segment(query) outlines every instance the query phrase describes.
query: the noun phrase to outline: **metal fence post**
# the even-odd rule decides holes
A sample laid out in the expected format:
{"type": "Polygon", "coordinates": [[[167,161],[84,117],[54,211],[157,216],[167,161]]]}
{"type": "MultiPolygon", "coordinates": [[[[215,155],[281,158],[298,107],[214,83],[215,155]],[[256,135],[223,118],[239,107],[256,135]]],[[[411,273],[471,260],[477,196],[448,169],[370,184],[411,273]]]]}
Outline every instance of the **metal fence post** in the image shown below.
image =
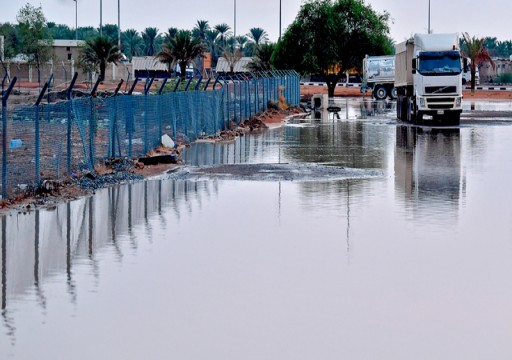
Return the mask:
{"type": "Polygon", "coordinates": [[[163,135],[163,109],[162,111],[163,105],[163,97],[161,96],[165,86],[168,80],[168,76],[166,74],[166,76],[162,82],[162,83],[158,92],[159,98],[157,110],[158,110],[159,139],[161,139],[163,135]]]}
{"type": "MultiPolygon", "coordinates": [[[[116,139],[118,135],[116,131],[117,131],[118,109],[118,98],[117,96],[120,89],[124,81],[125,80],[121,79],[116,88],[114,92],[114,96],[113,105],[114,105],[113,112],[113,116],[110,135],[111,135],[110,144],[111,148],[110,149],[110,154],[111,158],[115,158],[116,156],[115,148],[116,144],[116,139]]],[[[121,150],[119,141],[118,139],[119,152],[119,156],[121,156],[121,150]]]]}
{"type": "Polygon", "coordinates": [[[7,199],[7,101],[10,94],[17,80],[17,77],[13,77],[12,81],[9,85],[8,89],[2,94],[2,199],[7,199]]]}
{"type": "Polygon", "coordinates": [[[94,171],[95,145],[96,124],[95,99],[97,95],[97,89],[102,78],[98,77],[96,82],[91,91],[90,105],[91,109],[91,118],[89,122],[89,156],[90,160],[89,163],[90,171],[94,171]]]}
{"type": "Polygon", "coordinates": [[[255,114],[257,114],[259,110],[259,83],[258,79],[255,78],[254,80],[255,96],[255,106],[254,111],[255,109],[255,114]]]}
{"type": "Polygon", "coordinates": [[[44,85],[35,104],[35,181],[37,186],[41,185],[40,184],[40,113],[39,115],[40,110],[39,107],[42,100],[47,89],[48,89],[50,80],[44,85]]]}
{"type": "Polygon", "coordinates": [[[128,156],[131,160],[132,158],[133,137],[134,127],[134,122],[132,105],[133,99],[131,96],[139,80],[139,78],[135,78],[133,83],[130,89],[127,94],[129,96],[129,105],[127,108],[126,130],[128,134],[128,156]]]}
{"type": "Polygon", "coordinates": [[[71,155],[72,150],[71,145],[72,145],[71,134],[72,129],[71,118],[71,98],[72,90],[74,86],[78,74],[76,71],[73,78],[67,91],[67,171],[68,175],[71,175],[71,163],[72,153],[71,155]]]}
{"type": "Polygon", "coordinates": [[[144,143],[144,154],[147,154],[149,150],[148,143],[148,129],[149,125],[148,123],[149,119],[148,114],[148,93],[153,83],[154,79],[154,77],[149,80],[149,84],[147,81],[144,91],[144,143]]]}

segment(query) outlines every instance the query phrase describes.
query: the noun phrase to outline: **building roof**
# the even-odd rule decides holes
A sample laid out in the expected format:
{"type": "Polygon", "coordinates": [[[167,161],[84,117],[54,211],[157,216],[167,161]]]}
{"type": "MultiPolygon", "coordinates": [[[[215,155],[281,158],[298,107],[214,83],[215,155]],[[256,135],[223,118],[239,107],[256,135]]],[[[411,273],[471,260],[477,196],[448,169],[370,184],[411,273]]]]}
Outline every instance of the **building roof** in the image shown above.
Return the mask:
{"type": "MultiPolygon", "coordinates": [[[[247,68],[247,64],[252,61],[252,58],[248,57],[241,57],[240,60],[235,63],[234,68],[234,72],[249,72],[249,69],[247,68]]],[[[217,73],[222,72],[231,72],[230,67],[227,60],[223,57],[220,57],[218,60],[217,65],[215,70],[217,73]]]]}
{"type": "Polygon", "coordinates": [[[53,40],[53,46],[56,47],[79,47],[84,45],[85,43],[85,41],[81,40],[68,40],[57,39],[53,40]]]}
{"type": "Polygon", "coordinates": [[[151,56],[146,56],[142,57],[133,57],[132,60],[133,69],[136,70],[155,70],[167,71],[167,65],[163,63],[160,62],[157,57],[151,56]]]}

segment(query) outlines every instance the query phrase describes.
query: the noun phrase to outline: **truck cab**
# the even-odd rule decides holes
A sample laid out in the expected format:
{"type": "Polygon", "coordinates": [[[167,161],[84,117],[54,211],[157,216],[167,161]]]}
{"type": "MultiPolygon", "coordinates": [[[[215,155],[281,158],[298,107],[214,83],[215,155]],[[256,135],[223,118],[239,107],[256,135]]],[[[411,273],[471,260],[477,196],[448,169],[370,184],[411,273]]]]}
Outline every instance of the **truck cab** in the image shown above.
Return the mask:
{"type": "Polygon", "coordinates": [[[397,45],[395,86],[398,94],[397,105],[397,113],[398,119],[417,123],[432,120],[440,124],[459,124],[462,108],[462,75],[464,68],[462,64],[460,51],[458,47],[458,34],[416,34],[413,38],[401,44],[397,45]]]}

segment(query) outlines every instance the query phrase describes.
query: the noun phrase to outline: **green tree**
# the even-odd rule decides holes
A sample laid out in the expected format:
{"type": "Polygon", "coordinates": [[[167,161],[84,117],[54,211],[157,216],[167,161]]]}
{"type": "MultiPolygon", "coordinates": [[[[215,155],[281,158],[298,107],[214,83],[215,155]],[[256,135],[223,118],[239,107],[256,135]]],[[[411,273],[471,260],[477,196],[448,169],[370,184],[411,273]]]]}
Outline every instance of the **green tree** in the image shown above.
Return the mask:
{"type": "Polygon", "coordinates": [[[328,88],[328,95],[333,97],[335,87],[345,71],[354,68],[360,68],[363,59],[366,54],[384,55],[393,53],[388,37],[389,29],[388,25],[389,17],[388,13],[379,14],[362,0],[308,0],[302,6],[296,18],[286,31],[276,48],[273,59],[274,65],[280,68],[290,68],[302,73],[319,74],[325,78],[328,88]]]}
{"type": "MultiPolygon", "coordinates": [[[[18,53],[20,46],[17,31],[15,26],[9,23],[0,23],[0,35],[4,37],[4,59],[7,60],[13,57],[18,53]]],[[[0,63],[4,70],[7,74],[7,66],[4,60],[0,57],[0,63]]]]}
{"type": "Polygon", "coordinates": [[[118,28],[117,24],[104,24],[102,28],[102,35],[107,37],[113,41],[111,42],[113,42],[117,44],[118,40],[118,28]]]}
{"type": "Polygon", "coordinates": [[[192,32],[193,37],[198,38],[205,43],[206,39],[206,32],[210,30],[210,28],[209,24],[207,20],[197,20],[197,22],[192,32]]]}
{"type": "Polygon", "coordinates": [[[191,64],[196,57],[201,56],[204,50],[202,42],[198,39],[192,37],[191,31],[180,30],[173,39],[165,42],[162,46],[162,50],[157,55],[160,61],[168,65],[168,68],[170,65],[177,64],[180,68],[181,76],[183,80],[186,75],[186,67],[191,64]]]}
{"type": "Polygon", "coordinates": [[[252,54],[252,48],[251,50],[249,45],[248,47],[249,42],[248,38],[246,36],[242,35],[235,37],[236,44],[237,44],[240,50],[244,55],[245,56],[251,56],[252,54]]]}
{"type": "Polygon", "coordinates": [[[99,66],[100,72],[100,81],[105,80],[105,75],[106,65],[110,63],[116,63],[122,59],[122,55],[117,46],[108,36],[103,35],[88,39],[85,45],[81,51],[79,61],[83,68],[93,65],[96,70],[99,66]]]}
{"type": "Polygon", "coordinates": [[[35,7],[28,3],[19,10],[17,15],[18,27],[23,51],[28,59],[28,63],[36,67],[38,74],[38,82],[41,83],[40,75],[42,66],[52,58],[52,39],[47,37],[47,21],[41,7],[35,7]]]}
{"type": "Polygon", "coordinates": [[[144,42],[144,49],[145,55],[149,56],[153,56],[156,52],[156,48],[157,48],[156,42],[158,34],[158,29],[154,27],[146,27],[142,33],[142,37],[144,42]]]}
{"type": "Polygon", "coordinates": [[[487,50],[485,46],[485,39],[483,38],[470,37],[466,31],[463,35],[463,40],[464,44],[462,50],[463,55],[469,59],[471,63],[470,65],[471,77],[471,92],[474,93],[475,87],[475,83],[476,67],[487,61],[490,62],[494,69],[495,65],[487,50]]]}
{"type": "Polygon", "coordinates": [[[271,64],[273,53],[275,48],[275,44],[271,43],[266,43],[261,45],[257,48],[253,57],[251,61],[247,66],[251,71],[263,71],[272,70],[272,64],[271,64]]]}
{"type": "Polygon", "coordinates": [[[164,43],[169,41],[173,39],[176,35],[179,30],[178,28],[173,27],[169,27],[167,32],[165,34],[164,39],[164,43]]]}
{"type": "Polygon", "coordinates": [[[123,51],[128,57],[131,62],[133,56],[138,56],[142,53],[143,41],[137,30],[133,29],[128,29],[122,32],[122,45],[123,51]]]}
{"type": "Polygon", "coordinates": [[[264,29],[257,27],[250,29],[248,34],[247,35],[250,40],[257,46],[268,41],[268,35],[267,33],[264,29]]]}
{"type": "Polygon", "coordinates": [[[79,27],[78,30],[79,39],[83,40],[87,40],[91,38],[95,37],[99,35],[99,31],[93,27],[92,26],[89,26],[85,27],[79,27]]]}
{"type": "Polygon", "coordinates": [[[246,35],[248,39],[250,42],[247,47],[247,52],[249,56],[250,56],[254,55],[257,51],[258,47],[262,44],[266,43],[268,40],[268,36],[267,32],[263,29],[258,27],[255,27],[250,29],[248,34],[246,35]]]}
{"type": "Polygon", "coordinates": [[[206,31],[205,35],[206,45],[208,50],[211,54],[212,58],[212,65],[216,64],[218,59],[218,51],[217,40],[219,33],[217,30],[213,29],[214,30],[210,30],[206,31]]]}
{"type": "Polygon", "coordinates": [[[46,36],[55,39],[71,40],[75,39],[75,32],[73,28],[73,30],[67,25],[60,24],[56,24],[53,22],[48,22],[47,25],[47,32],[46,36]]]}
{"type": "Polygon", "coordinates": [[[214,26],[214,28],[218,33],[218,38],[222,45],[222,47],[225,47],[226,45],[226,40],[227,38],[230,34],[230,27],[225,23],[221,23],[223,24],[218,24],[214,26]]]}

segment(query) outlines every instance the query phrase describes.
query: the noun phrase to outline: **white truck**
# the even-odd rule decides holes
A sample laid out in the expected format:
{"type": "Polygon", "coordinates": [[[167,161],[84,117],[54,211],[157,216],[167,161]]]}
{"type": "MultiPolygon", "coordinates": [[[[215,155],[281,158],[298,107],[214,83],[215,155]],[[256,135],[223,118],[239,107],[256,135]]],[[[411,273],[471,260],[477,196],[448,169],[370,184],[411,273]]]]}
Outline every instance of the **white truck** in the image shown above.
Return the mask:
{"type": "Polygon", "coordinates": [[[462,73],[467,67],[466,61],[461,59],[458,34],[417,34],[412,38],[396,46],[395,65],[395,87],[397,91],[397,116],[399,120],[420,123],[430,120],[431,123],[451,125],[458,125],[460,121],[460,115],[462,111],[462,73]]]}
{"type": "Polygon", "coordinates": [[[390,97],[392,99],[396,99],[396,90],[394,85],[395,77],[395,56],[392,55],[388,56],[367,56],[363,60],[362,69],[363,77],[362,79],[361,92],[365,94],[368,89],[372,89],[372,95],[375,99],[380,100],[386,99],[386,97],[390,97]]]}

